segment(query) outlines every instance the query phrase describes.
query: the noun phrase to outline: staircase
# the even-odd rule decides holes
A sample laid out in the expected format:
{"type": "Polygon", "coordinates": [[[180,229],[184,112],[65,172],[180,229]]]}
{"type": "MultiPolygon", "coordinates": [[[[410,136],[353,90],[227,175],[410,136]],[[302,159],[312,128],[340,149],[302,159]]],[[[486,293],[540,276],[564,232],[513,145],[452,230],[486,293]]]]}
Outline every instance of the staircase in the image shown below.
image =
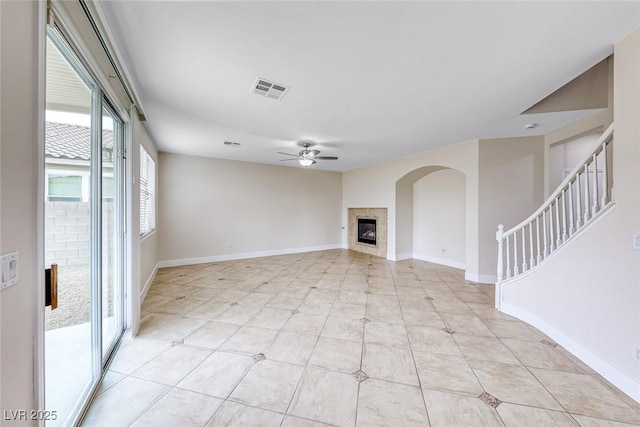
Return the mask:
{"type": "Polygon", "coordinates": [[[603,214],[614,204],[612,163],[614,127],[613,123],[603,134],[598,141],[541,207],[525,220],[506,232],[502,224],[498,226],[496,237],[498,244],[497,278],[496,287],[496,308],[500,309],[502,297],[502,285],[532,272],[548,258],[552,256],[575,237],[583,232],[587,226],[603,214]]]}

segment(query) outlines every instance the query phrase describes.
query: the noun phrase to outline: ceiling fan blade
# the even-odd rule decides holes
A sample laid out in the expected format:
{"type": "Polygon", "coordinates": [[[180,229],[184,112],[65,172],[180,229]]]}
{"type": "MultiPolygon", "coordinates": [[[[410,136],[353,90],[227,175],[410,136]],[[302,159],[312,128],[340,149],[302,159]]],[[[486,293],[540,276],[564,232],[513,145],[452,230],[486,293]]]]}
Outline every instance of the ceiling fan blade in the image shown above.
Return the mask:
{"type": "Polygon", "coordinates": [[[280,161],[285,161],[298,160],[297,156],[296,158],[281,159],[280,161]]]}
{"type": "Polygon", "coordinates": [[[338,160],[338,157],[332,156],[318,156],[313,158],[321,160],[338,160]]]}
{"type": "Polygon", "coordinates": [[[287,153],[281,152],[277,152],[277,154],[280,154],[290,156],[297,157],[295,158],[299,157],[299,155],[287,153]]]}

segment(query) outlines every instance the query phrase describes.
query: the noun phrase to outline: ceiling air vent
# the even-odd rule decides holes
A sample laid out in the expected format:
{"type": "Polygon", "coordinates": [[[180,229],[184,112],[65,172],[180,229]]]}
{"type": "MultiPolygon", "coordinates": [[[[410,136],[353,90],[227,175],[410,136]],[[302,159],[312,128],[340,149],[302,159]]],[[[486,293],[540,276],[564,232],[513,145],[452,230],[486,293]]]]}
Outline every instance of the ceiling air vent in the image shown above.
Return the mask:
{"type": "Polygon", "coordinates": [[[225,141],[224,141],[223,145],[231,147],[239,147],[241,144],[237,142],[225,141]]]}
{"type": "Polygon", "coordinates": [[[253,86],[252,92],[271,99],[279,100],[285,95],[289,88],[280,84],[275,83],[265,79],[257,78],[253,86]]]}

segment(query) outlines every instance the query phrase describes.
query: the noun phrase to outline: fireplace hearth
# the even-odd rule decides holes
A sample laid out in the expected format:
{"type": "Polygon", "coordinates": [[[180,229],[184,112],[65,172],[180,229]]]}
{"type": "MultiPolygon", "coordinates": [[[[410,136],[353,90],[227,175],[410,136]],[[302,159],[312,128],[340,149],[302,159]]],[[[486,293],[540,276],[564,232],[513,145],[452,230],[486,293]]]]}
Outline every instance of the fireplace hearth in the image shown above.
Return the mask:
{"type": "Polygon", "coordinates": [[[357,218],[357,224],[358,228],[357,241],[364,244],[375,246],[377,245],[377,220],[372,218],[357,218]]]}

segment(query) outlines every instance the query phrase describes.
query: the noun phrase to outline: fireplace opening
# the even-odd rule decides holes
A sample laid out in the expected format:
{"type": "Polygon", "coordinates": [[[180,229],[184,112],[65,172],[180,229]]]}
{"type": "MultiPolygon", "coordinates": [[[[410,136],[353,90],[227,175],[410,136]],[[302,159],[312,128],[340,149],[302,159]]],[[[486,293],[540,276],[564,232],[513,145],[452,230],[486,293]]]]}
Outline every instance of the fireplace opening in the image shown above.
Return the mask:
{"type": "Polygon", "coordinates": [[[376,245],[377,242],[376,237],[376,219],[362,218],[357,218],[358,226],[358,232],[357,241],[361,243],[372,245],[376,245]]]}

